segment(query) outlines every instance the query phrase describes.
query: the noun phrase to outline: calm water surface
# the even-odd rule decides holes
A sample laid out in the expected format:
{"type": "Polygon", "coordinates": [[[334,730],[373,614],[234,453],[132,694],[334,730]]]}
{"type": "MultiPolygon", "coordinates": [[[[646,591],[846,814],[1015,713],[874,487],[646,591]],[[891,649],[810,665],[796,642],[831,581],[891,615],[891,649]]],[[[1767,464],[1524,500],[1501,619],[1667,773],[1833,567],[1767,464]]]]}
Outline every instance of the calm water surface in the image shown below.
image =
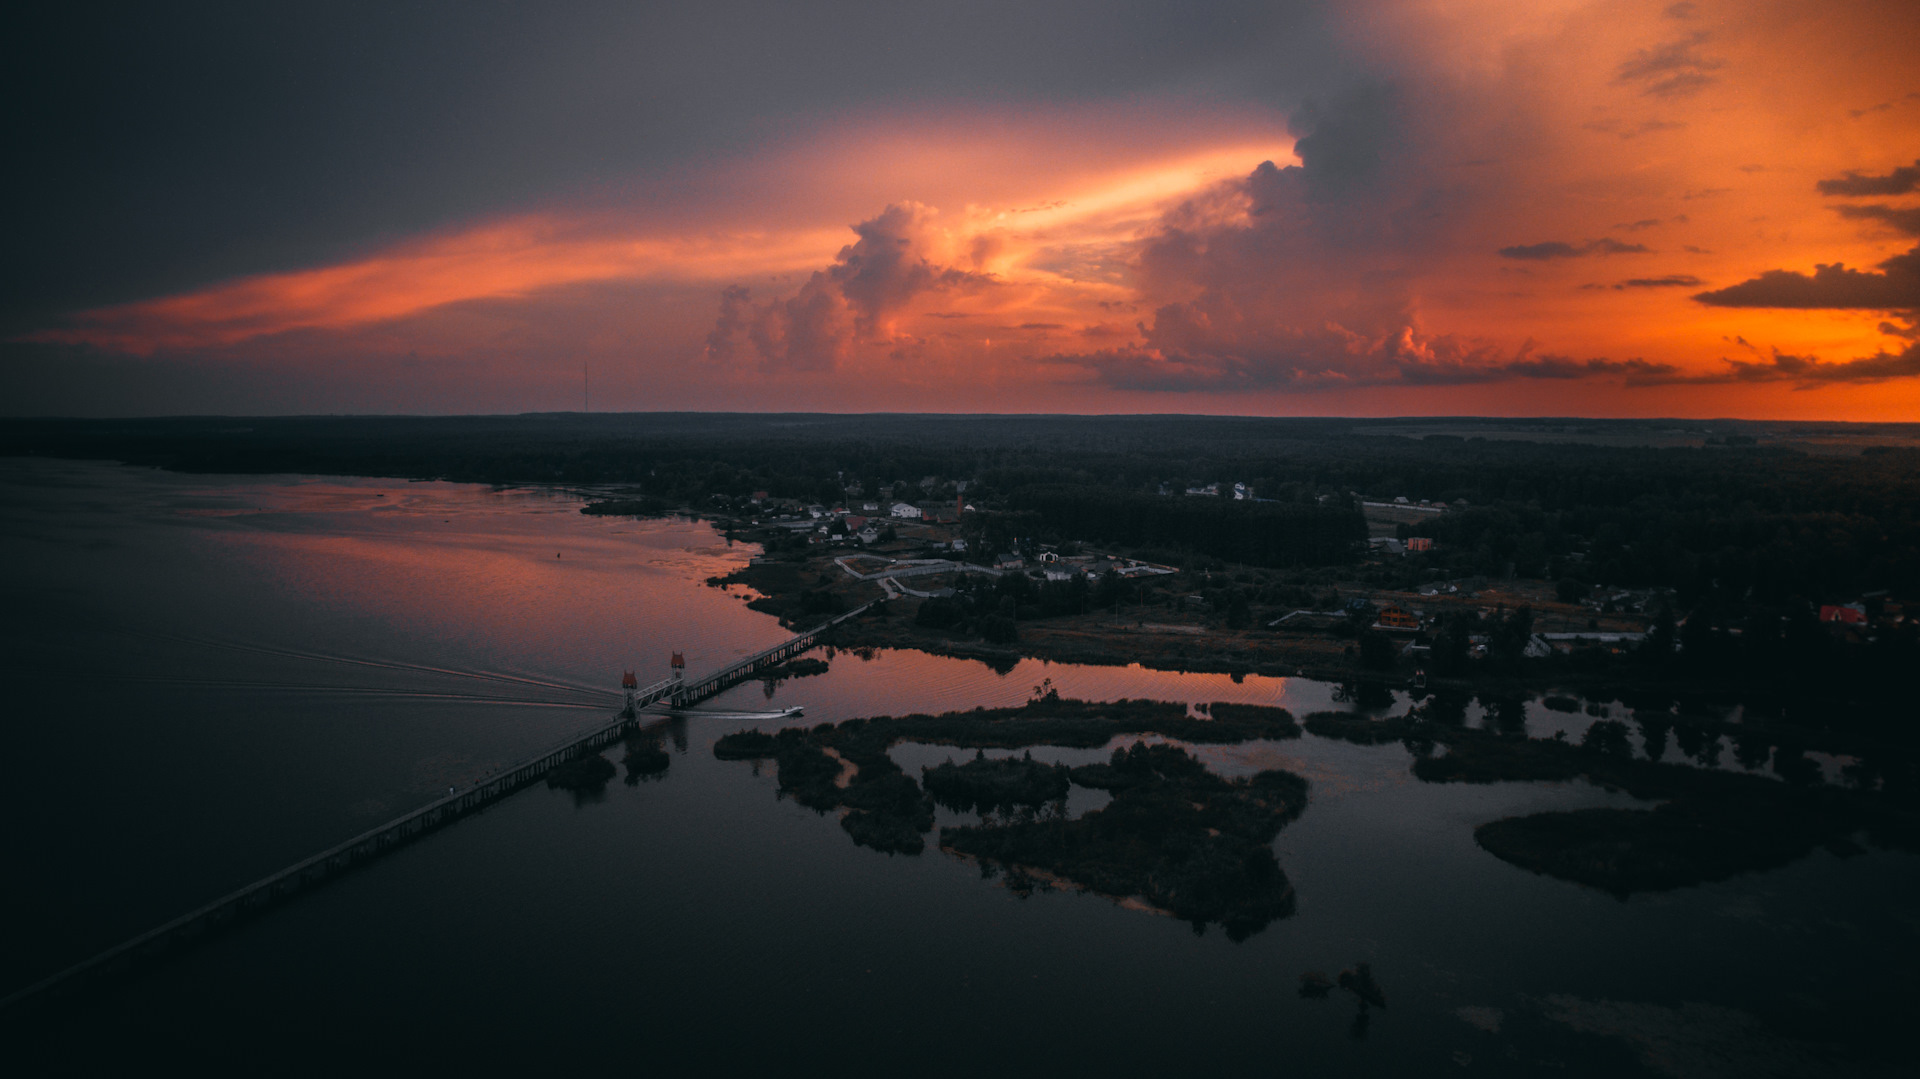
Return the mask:
{"type": "MultiPolygon", "coordinates": [[[[1502,864],[1473,844],[1474,825],[1523,812],[1634,802],[1580,782],[1434,786],[1411,778],[1406,750],[1305,738],[1196,751],[1224,775],[1284,766],[1312,780],[1312,804],[1275,842],[1299,898],[1297,913],[1240,944],[1088,894],[1045,891],[1024,899],[937,850],[909,859],[856,848],[833,820],[777,798],[771,766],[714,760],[712,741],[754,721],[698,716],[666,723],[675,753],[667,776],[586,799],[535,787],[111,991],[49,1033],[40,1064],[98,1074],[173,1065],[286,1072],[474,1067],[978,1071],[1233,1072],[1738,1075],[1855,1073],[1838,1052],[1912,1003],[1906,975],[1920,958],[1920,860],[1898,853],[1816,854],[1777,871],[1626,901],[1502,864]],[[1300,1000],[1299,973],[1370,962],[1390,1001],[1358,1031],[1351,999],[1300,1000]]],[[[0,940],[0,993],[24,984],[607,717],[624,668],[657,678],[677,648],[696,673],[783,639],[781,627],[705,581],[748,558],[701,523],[590,519],[568,494],[373,480],[195,477],[95,464],[15,460],[0,466],[0,662],[10,686],[0,741],[7,932],[0,940]]],[[[1020,703],[1044,677],[1070,697],[1278,703],[1300,714],[1343,705],[1327,683],[1023,663],[1010,671],[915,653],[837,654],[823,677],[740,685],[702,708],[724,712],[803,704],[809,721],[1020,703]]],[[[1536,735],[1592,722],[1532,706],[1536,735]]],[[[947,748],[905,745],[894,752],[910,768],[947,759],[947,748]]],[[[1035,757],[1078,762],[1106,752],[1040,748],[1035,757]]],[[[1103,797],[1075,790],[1075,812],[1103,797]]]]}

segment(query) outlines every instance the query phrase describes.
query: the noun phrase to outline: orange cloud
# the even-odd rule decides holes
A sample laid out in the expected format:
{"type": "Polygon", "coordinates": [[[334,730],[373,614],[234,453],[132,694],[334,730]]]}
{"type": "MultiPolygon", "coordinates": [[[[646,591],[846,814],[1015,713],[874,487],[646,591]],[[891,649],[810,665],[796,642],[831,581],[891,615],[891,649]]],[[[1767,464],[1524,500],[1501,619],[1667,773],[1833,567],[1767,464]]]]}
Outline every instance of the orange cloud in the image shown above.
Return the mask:
{"type": "Polygon", "coordinates": [[[1920,196],[1903,181],[1920,151],[1920,104],[1905,47],[1920,31],[1912,4],[1696,3],[1682,12],[1656,0],[1557,0],[1535,4],[1404,0],[1358,8],[1346,21],[1349,46],[1385,75],[1284,109],[1225,108],[1195,100],[1029,111],[1017,119],[977,112],[847,114],[737,160],[706,164],[622,208],[562,206],[425,238],[343,264],[264,276],[88,312],[29,338],[151,356],[208,350],[269,359],[294,354],[291,331],[333,337],[375,354],[590,354],[682,396],[636,398],[650,406],[1407,411],[1920,416],[1900,281],[1864,281],[1910,250],[1920,196]],[[1752,284],[1881,287],[1873,306],[1720,307],[1696,297],[1761,297],[1752,284]]]}
{"type": "Polygon", "coordinates": [[[298,329],[342,330],[412,316],[439,306],[480,299],[524,298],[544,290],[585,282],[663,277],[707,279],[796,270],[816,261],[833,243],[829,230],[781,235],[606,236],[587,223],[542,216],[499,222],[402,246],[375,256],[340,265],[246,278],[182,295],[80,312],[71,326],[33,333],[26,340],[92,346],[139,355],[223,346],[298,329]]]}

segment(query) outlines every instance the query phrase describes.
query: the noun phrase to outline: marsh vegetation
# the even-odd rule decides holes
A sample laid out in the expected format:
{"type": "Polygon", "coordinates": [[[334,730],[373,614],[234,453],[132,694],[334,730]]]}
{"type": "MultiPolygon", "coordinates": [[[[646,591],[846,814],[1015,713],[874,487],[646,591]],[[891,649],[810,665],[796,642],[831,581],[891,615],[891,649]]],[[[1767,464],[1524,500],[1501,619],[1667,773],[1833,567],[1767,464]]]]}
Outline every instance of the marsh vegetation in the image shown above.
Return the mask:
{"type": "Polygon", "coordinates": [[[1270,849],[1275,834],[1307,806],[1307,781],[1277,769],[1239,780],[1222,779],[1178,745],[1140,743],[1114,749],[1108,761],[1072,768],[1020,758],[988,758],[984,750],[1046,745],[1094,748],[1126,735],[1155,734],[1197,743],[1233,743],[1254,739],[1299,737],[1300,729],[1285,709],[1219,704],[1207,708],[1210,718],[1193,718],[1182,705],[1150,701],[1084,702],[1046,694],[1018,708],[854,720],[776,733],[745,731],[719,738],[714,753],[724,759],[772,758],[778,763],[780,793],[821,812],[843,809],[842,825],[856,843],[892,853],[919,854],[934,823],[934,803],[984,814],[981,823],[943,829],[942,848],[973,857],[1022,892],[1043,875],[1116,898],[1133,899],[1191,922],[1199,929],[1214,923],[1239,940],[1293,911],[1294,891],[1270,849]],[[886,752],[901,741],[974,748],[974,759],[926,768],[918,784],[886,752]],[[1072,784],[1109,791],[1113,801],[1076,819],[1067,817],[1063,802],[1072,784]]]}

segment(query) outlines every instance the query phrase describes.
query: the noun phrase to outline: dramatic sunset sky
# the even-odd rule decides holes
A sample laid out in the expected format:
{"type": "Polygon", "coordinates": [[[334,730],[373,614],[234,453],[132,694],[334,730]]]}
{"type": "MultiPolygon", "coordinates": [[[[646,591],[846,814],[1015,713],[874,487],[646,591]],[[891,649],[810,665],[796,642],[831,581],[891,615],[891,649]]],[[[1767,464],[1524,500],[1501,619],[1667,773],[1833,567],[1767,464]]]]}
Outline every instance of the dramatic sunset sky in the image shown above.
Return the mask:
{"type": "Polygon", "coordinates": [[[665,409],[1703,416],[1920,420],[1920,4],[1751,0],[1378,0],[1188,3],[408,5],[147,6],[10,17],[5,49],[10,196],[0,320],[0,415],[578,410],[588,367],[595,411],[665,409]]]}

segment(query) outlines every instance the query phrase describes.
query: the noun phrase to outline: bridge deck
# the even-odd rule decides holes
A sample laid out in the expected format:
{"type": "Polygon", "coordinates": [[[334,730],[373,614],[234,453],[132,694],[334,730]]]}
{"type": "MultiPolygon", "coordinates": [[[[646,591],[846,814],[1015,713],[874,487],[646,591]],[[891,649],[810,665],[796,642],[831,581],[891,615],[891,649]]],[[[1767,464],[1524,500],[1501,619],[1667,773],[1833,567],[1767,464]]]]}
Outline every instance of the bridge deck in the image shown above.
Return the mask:
{"type": "Polygon", "coordinates": [[[610,724],[573,737],[465,789],[454,792],[253,883],[1,999],[0,1017],[12,1020],[33,1009],[29,1006],[72,996],[107,976],[125,973],[171,950],[309,889],[345,871],[477,811],[538,780],[557,767],[619,740],[637,725],[636,709],[663,701],[681,709],[715,695],[762,670],[810,650],[828,630],[867,611],[874,603],[868,603],[693,682],[670,678],[635,691],[634,710],[624,709],[610,724]]]}

